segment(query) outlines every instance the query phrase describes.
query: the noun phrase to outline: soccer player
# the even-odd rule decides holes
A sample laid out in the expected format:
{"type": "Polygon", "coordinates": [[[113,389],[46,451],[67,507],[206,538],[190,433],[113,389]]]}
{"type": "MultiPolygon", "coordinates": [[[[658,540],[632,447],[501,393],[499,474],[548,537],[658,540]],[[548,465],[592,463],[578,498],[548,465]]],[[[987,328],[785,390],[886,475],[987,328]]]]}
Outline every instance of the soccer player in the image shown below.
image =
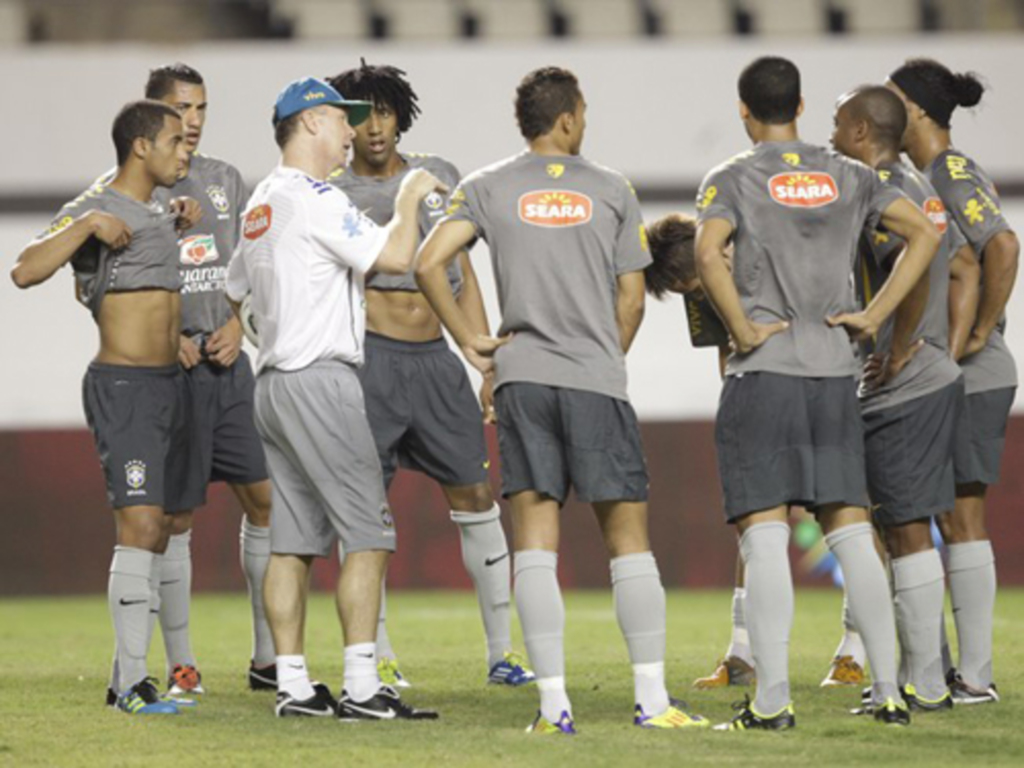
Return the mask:
{"type": "Polygon", "coordinates": [[[985,498],[988,487],[998,481],[1006,428],[1017,385],[1016,363],[1004,339],[1006,305],[1012,292],[1018,268],[1020,243],[1001,211],[999,196],[989,176],[977,163],[951,145],[951,118],[956,108],[978,105],[985,89],[974,74],[954,74],[945,66],[930,59],[913,59],[895,70],[886,83],[906,102],[909,118],[903,146],[915,165],[934,186],[945,207],[981,262],[981,292],[976,321],[969,333],[952,340],[952,352],[964,372],[967,397],[963,420],[957,429],[955,458],[956,502],[953,512],[939,517],[939,526],[947,546],[949,585],[959,644],[959,662],[949,676],[953,698],[959,704],[998,702],[992,671],[992,629],[996,587],[994,556],[985,523],[985,498]]]}
{"type": "MultiPolygon", "coordinates": [[[[263,449],[253,419],[254,380],[248,357],[241,347],[242,331],[223,294],[228,259],[238,242],[241,219],[247,196],[242,177],[234,166],[198,152],[207,114],[207,93],[201,73],[183,63],[152,69],[145,87],[145,97],[164,102],[178,111],[183,122],[188,159],[187,174],[170,189],[158,189],[156,199],[162,201],[172,196],[187,195],[201,203],[204,214],[198,226],[181,233],[179,266],[183,274],[181,339],[178,358],[193,390],[194,429],[201,456],[201,478],[206,482],[227,481],[244,511],[240,540],[240,559],[249,590],[253,625],[253,648],[248,678],[251,689],[276,689],[273,642],[263,609],[262,586],[270,553],[269,527],[270,489],[263,449]]],[[[160,622],[166,650],[171,695],[203,692],[189,638],[189,609],[192,575],[190,544],[193,514],[189,512],[173,516],[172,534],[162,562],[160,622]]]]}
{"type": "Polygon", "coordinates": [[[150,614],[159,610],[160,565],[175,517],[204,502],[205,484],[197,481],[197,456],[191,434],[191,396],[178,362],[181,309],[177,233],[194,225],[201,214],[197,201],[176,197],[165,206],[154,200],[155,189],[174,187],[188,160],[181,117],[171,106],[148,100],[128,103],[115,118],[112,131],[118,170],[108,185],[96,185],[61,209],[48,231],[23,249],[11,277],[22,288],[43,283],[69,262],[73,267],[78,298],[90,309],[99,329],[100,348],[83,381],[84,407],[103,469],[116,524],[116,544],[110,570],[108,597],[116,644],[111,686],[117,708],[132,714],[174,714],[179,707],[158,695],[155,678],[147,676],[147,659],[151,629],[150,614]]]}
{"type": "Polygon", "coordinates": [[[697,266],[702,285],[728,329],[735,350],[729,360],[715,428],[727,520],[736,526],[746,570],[746,618],[757,674],[757,694],[724,729],[784,729],[796,725],[788,681],[788,642],[793,616],[793,588],[788,559],[788,506],[799,503],[815,514],[844,573],[851,614],[865,644],[873,675],[873,708],[877,718],[885,723],[909,724],[909,713],[897,687],[894,617],[884,568],[874,548],[864,471],[863,434],[854,377],[859,370],[849,340],[872,336],[925,272],[941,241],[932,223],[897,188],[883,184],[871,169],[799,140],[796,121],[802,110],[799,70],[788,59],[763,56],[746,67],[739,78],[740,116],[755,147],[710,171],[698,196],[697,266]],[[866,221],[880,217],[885,227],[909,243],[885,285],[863,311],[855,312],[850,278],[857,239],[866,221]],[[725,249],[734,241],[732,272],[726,266],[725,249]]]}
{"type": "Polygon", "coordinates": [[[422,244],[416,273],[419,287],[470,362],[485,374],[493,369],[504,497],[511,501],[515,542],[515,596],[530,661],[536,671],[541,708],[529,730],[534,733],[575,734],[572,707],[565,688],[563,633],[565,614],[556,572],[561,507],[572,487],[581,501],[592,504],[609,552],[616,613],[634,667],[635,725],[651,728],[706,726],[707,720],[687,714],[667,693],[664,680],[665,596],[646,532],[648,480],[636,417],[627,397],[625,357],[643,317],[645,268],[650,261],[638,200],[625,177],[580,157],[587,108],[576,77],[566,70],[549,66],[529,73],[518,86],[514,107],[527,150],[467,177],[452,195],[447,215],[422,244]],[[453,297],[447,269],[477,236],[489,244],[503,317],[500,340],[482,336],[453,297]]]}
{"type": "MultiPolygon", "coordinates": [[[[512,650],[508,546],[486,472],[489,465],[480,409],[463,366],[443,338],[440,322],[420,293],[411,270],[403,275],[374,274],[367,282],[366,362],[359,372],[369,420],[384,473],[385,488],[389,487],[399,465],[422,472],[441,484],[461,536],[463,562],[476,587],[487,643],[488,682],[516,686],[532,682],[534,677],[512,650]]],[[[399,152],[398,145],[420,113],[416,94],[402,71],[391,66],[371,66],[363,62],[359,68],[348,70],[328,80],[340,93],[374,104],[370,116],[356,127],[351,165],[330,178],[358,208],[379,225],[385,225],[393,216],[395,196],[403,179],[415,168],[425,168],[452,189],[461,181],[453,164],[437,156],[399,152]]],[[[487,336],[489,329],[478,283],[466,251],[448,267],[449,282],[477,333],[487,336]]],[[[383,595],[376,643],[383,681],[405,682],[387,636],[383,595]]],[[[427,197],[419,212],[419,233],[423,238],[444,213],[444,197],[436,194],[427,197]]],[[[481,392],[485,407],[492,408],[489,375],[481,392]]]]}
{"type": "Polygon", "coordinates": [[[428,193],[448,191],[438,180],[420,168],[407,175],[395,201],[395,216],[387,227],[379,227],[358,211],[345,194],[325,181],[329,174],[345,163],[354,135],[352,126],[367,118],[371,104],[347,99],[323,81],[307,77],[290,83],[277,97],[273,117],[276,142],[281,150],[281,164],[255,189],[242,219],[242,238],[229,264],[226,291],[235,308],[251,292],[251,307],[260,335],[255,402],[256,423],[264,443],[273,484],[270,561],[264,585],[264,598],[277,656],[277,716],[337,716],[343,720],[436,719],[436,713],[415,710],[402,702],[393,688],[380,685],[375,646],[382,578],[396,541],[393,521],[386,503],[380,465],[365,414],[362,392],[355,370],[363,361],[365,314],[363,307],[364,276],[372,271],[401,275],[410,268],[418,241],[417,209],[428,193]],[[325,685],[311,682],[304,657],[304,626],[309,576],[313,557],[327,557],[339,537],[347,554],[337,585],[337,606],[344,637],[344,687],[336,703],[325,685]]]}
{"type": "MultiPolygon", "coordinates": [[[[955,223],[951,227],[939,196],[921,173],[900,161],[900,148],[907,122],[906,109],[898,96],[883,86],[864,86],[846,95],[837,104],[832,142],[835,149],[872,167],[889,184],[899,188],[928,215],[943,236],[942,246],[926,274],[874,337],[861,343],[866,365],[859,391],[864,428],[868,488],[875,522],[882,527],[889,552],[902,664],[905,673],[904,698],[912,709],[932,711],[953,707],[941,660],[941,629],[945,576],[940,555],[933,545],[931,519],[953,510],[955,499],[953,455],[955,426],[964,404],[963,374],[949,353],[949,337],[967,338],[976,310],[979,266],[955,223]],[[966,287],[967,301],[950,306],[948,299],[951,278],[966,287]]],[[[866,306],[885,282],[904,246],[897,237],[869,225],[859,241],[859,263],[855,270],[858,297],[866,306]]]]}

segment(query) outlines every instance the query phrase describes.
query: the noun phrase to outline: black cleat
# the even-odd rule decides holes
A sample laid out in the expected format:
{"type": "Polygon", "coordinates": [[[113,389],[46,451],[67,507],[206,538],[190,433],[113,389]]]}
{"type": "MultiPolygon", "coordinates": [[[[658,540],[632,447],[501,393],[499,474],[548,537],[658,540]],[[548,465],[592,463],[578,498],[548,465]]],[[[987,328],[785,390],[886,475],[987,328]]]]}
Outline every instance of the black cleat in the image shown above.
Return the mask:
{"type": "Polygon", "coordinates": [[[436,711],[416,709],[402,702],[397,692],[389,686],[383,685],[374,696],[364,702],[356,702],[351,699],[347,692],[343,690],[337,709],[339,720],[346,722],[365,720],[393,720],[397,719],[416,720],[435,720],[440,717],[436,711]]]}
{"type": "Polygon", "coordinates": [[[994,683],[984,690],[975,688],[964,681],[958,673],[950,685],[950,694],[955,705],[968,705],[994,703],[1001,701],[994,683]]]}
{"type": "Polygon", "coordinates": [[[250,690],[256,691],[263,690],[277,690],[277,675],[276,664],[271,664],[265,667],[256,667],[251,661],[248,673],[248,683],[250,690]]]}
{"type": "Polygon", "coordinates": [[[902,700],[898,701],[888,697],[883,704],[870,703],[858,708],[850,710],[850,714],[858,716],[873,716],[875,720],[886,725],[899,726],[909,726],[911,721],[908,705],[902,700]]]}
{"type": "Polygon", "coordinates": [[[297,700],[285,692],[278,692],[275,707],[275,716],[280,717],[296,716],[317,717],[335,716],[337,710],[335,701],[326,685],[313,682],[314,696],[303,700],[297,700]]]}
{"type": "Polygon", "coordinates": [[[948,690],[942,696],[935,700],[930,700],[923,697],[918,694],[912,685],[908,683],[902,690],[904,700],[911,711],[922,712],[935,712],[953,709],[954,703],[953,698],[948,690]]]}
{"type": "Polygon", "coordinates": [[[739,713],[729,723],[722,723],[714,726],[714,730],[725,731],[760,730],[786,730],[794,728],[796,724],[794,708],[791,703],[775,714],[770,716],[763,716],[754,711],[752,703],[748,695],[744,701],[733,703],[732,708],[739,713]]]}
{"type": "Polygon", "coordinates": [[[116,707],[117,705],[118,695],[113,689],[108,687],[106,695],[106,707],[116,707]]]}

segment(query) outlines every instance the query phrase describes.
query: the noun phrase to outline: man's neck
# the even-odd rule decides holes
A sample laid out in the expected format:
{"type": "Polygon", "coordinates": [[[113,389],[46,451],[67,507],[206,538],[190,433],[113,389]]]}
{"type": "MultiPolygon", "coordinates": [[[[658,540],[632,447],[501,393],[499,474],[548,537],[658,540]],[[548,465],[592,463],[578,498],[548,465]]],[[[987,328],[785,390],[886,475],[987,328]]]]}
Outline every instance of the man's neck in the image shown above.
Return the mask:
{"type": "Polygon", "coordinates": [[[951,139],[949,130],[930,131],[923,136],[917,136],[912,146],[908,147],[907,152],[915,166],[920,170],[928,168],[940,154],[951,148],[951,139]]]}
{"type": "Polygon", "coordinates": [[[296,169],[317,180],[325,181],[329,174],[336,169],[326,166],[331,165],[310,148],[292,143],[283,150],[280,165],[296,169]]]}
{"type": "Polygon", "coordinates": [[[880,168],[893,165],[899,162],[899,153],[898,149],[872,144],[860,159],[867,165],[876,170],[880,168]]]}
{"type": "Polygon", "coordinates": [[[108,186],[126,196],[143,203],[148,203],[152,199],[153,191],[156,185],[150,176],[143,169],[127,164],[119,167],[115,176],[108,186]]]}
{"type": "Polygon", "coordinates": [[[756,122],[751,125],[750,135],[755,144],[768,143],[777,143],[797,141],[799,137],[796,122],[792,122],[784,124],[769,124],[756,122]]]}
{"type": "Polygon", "coordinates": [[[529,151],[535,154],[545,156],[570,156],[574,155],[567,143],[554,136],[546,134],[528,142],[529,151]]]}
{"type": "Polygon", "coordinates": [[[357,153],[354,153],[350,167],[352,173],[357,176],[384,179],[390,178],[401,172],[408,163],[396,150],[383,165],[376,166],[371,164],[364,158],[357,153]]]}

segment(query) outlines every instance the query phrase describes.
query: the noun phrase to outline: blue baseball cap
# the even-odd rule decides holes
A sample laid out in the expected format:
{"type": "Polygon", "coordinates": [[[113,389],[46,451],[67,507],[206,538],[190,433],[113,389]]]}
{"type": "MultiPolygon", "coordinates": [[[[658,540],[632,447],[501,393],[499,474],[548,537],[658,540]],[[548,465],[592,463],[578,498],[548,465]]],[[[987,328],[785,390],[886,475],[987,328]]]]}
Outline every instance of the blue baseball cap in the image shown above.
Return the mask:
{"type": "Polygon", "coordinates": [[[315,78],[307,77],[293,81],[282,90],[276,98],[273,119],[275,125],[285,119],[306,109],[325,104],[344,108],[347,112],[349,124],[355,126],[367,119],[372,109],[372,103],[367,101],[347,100],[335,89],[325,81],[315,78]]]}

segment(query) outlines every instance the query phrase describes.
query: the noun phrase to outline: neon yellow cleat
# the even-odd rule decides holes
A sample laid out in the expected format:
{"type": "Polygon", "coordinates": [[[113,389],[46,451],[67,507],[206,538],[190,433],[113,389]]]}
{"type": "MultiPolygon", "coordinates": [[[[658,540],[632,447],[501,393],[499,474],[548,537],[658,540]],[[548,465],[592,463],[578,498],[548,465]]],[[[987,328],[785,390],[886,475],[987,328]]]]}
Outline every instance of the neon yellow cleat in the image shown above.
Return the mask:
{"type": "Polygon", "coordinates": [[[556,723],[552,723],[543,717],[539,710],[534,721],[526,730],[527,733],[545,735],[575,735],[576,733],[574,721],[568,711],[563,711],[560,717],[556,723]]]}
{"type": "Polygon", "coordinates": [[[641,706],[637,704],[635,708],[634,725],[644,728],[667,729],[692,728],[707,728],[711,722],[702,716],[688,713],[684,702],[672,699],[666,711],[658,715],[645,715],[641,706]]]}
{"type": "Polygon", "coordinates": [[[379,676],[382,684],[397,688],[408,688],[413,687],[411,683],[405,679],[400,670],[397,658],[381,657],[378,661],[377,667],[379,676]]]}

